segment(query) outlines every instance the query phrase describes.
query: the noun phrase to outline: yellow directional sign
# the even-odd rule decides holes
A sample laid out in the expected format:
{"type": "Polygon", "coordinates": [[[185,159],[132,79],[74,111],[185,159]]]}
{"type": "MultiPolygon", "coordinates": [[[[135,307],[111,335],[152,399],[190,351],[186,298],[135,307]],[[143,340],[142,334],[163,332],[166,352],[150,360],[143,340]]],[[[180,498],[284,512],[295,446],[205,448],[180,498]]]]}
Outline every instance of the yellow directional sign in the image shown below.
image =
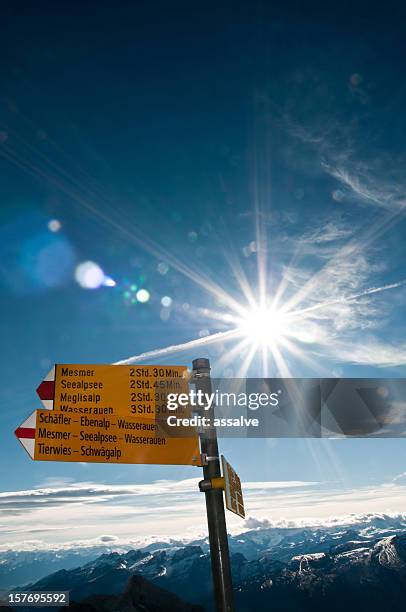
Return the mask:
{"type": "Polygon", "coordinates": [[[225,489],[224,487],[226,504],[227,509],[233,512],[243,518],[245,518],[245,514],[243,498],[240,478],[232,467],[227,461],[223,455],[221,457],[222,463],[223,475],[225,482],[225,489]]]}
{"type": "Polygon", "coordinates": [[[16,430],[15,434],[33,459],[46,461],[88,462],[146,464],[201,465],[200,449],[197,432],[189,430],[189,437],[175,438],[167,437],[160,429],[159,423],[145,418],[108,415],[98,416],[63,412],[42,409],[36,411],[16,430]]]}
{"type": "Polygon", "coordinates": [[[38,387],[37,392],[45,408],[71,414],[99,416],[118,415],[139,417],[153,419],[167,415],[167,393],[188,393],[188,374],[186,366],[102,365],[57,364],[38,387]]]}

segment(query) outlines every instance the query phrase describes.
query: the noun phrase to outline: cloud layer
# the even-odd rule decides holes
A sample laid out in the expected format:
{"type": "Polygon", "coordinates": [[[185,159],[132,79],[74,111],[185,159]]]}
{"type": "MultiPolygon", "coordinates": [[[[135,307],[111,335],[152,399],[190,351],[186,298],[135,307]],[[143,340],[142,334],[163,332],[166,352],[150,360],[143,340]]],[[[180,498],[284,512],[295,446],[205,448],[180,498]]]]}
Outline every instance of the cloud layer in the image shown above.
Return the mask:
{"type": "MultiPolygon", "coordinates": [[[[207,532],[204,497],[197,489],[197,479],[189,479],[182,481],[158,481],[143,485],[103,485],[91,483],[74,483],[23,491],[5,492],[0,495],[0,549],[48,548],[57,546],[86,545],[145,541],[145,539],[176,537],[180,539],[202,536],[207,532]]],[[[248,517],[262,517],[244,522],[233,514],[227,513],[228,530],[239,533],[245,529],[274,524],[299,524],[321,523],[351,514],[376,513],[402,513],[406,505],[406,482],[400,477],[390,484],[354,489],[346,489],[334,484],[295,481],[269,482],[248,482],[244,484],[245,503],[248,517]]]]}

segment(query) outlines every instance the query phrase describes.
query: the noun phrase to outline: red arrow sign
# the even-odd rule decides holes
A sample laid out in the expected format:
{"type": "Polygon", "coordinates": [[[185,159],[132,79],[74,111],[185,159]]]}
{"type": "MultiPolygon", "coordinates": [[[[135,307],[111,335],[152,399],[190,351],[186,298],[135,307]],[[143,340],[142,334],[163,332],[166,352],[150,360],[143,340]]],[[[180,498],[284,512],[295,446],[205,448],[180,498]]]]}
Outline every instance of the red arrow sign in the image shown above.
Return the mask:
{"type": "Polygon", "coordinates": [[[36,411],[34,411],[14,432],[16,436],[24,448],[33,460],[34,457],[35,443],[36,419],[36,411]]]}
{"type": "Polygon", "coordinates": [[[40,384],[36,390],[39,397],[45,409],[53,410],[54,406],[55,380],[55,367],[53,367],[40,384]]]}

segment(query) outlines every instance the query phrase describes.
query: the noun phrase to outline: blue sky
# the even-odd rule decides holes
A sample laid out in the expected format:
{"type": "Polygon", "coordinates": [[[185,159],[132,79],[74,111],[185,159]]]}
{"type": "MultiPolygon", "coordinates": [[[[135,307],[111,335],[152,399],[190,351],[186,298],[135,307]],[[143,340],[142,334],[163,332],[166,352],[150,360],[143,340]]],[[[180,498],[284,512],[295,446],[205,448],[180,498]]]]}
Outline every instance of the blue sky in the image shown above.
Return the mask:
{"type": "MultiPolygon", "coordinates": [[[[403,377],[406,363],[405,319],[406,191],[404,138],[406,118],[403,70],[406,45],[402,30],[406,10],[399,1],[376,7],[339,3],[315,5],[306,11],[290,1],[274,8],[254,3],[215,3],[198,6],[132,3],[89,3],[85,6],[29,7],[17,14],[10,5],[5,14],[8,25],[1,42],[2,95],[0,101],[0,280],[2,303],[1,470],[3,524],[11,510],[9,492],[53,488],[60,512],[74,512],[58,489],[83,489],[85,513],[100,508],[100,533],[119,531],[122,518],[107,521],[111,500],[86,498],[89,486],[146,485],[163,480],[180,481],[199,477],[194,467],[80,465],[30,462],[11,433],[39,404],[34,389],[54,363],[106,363],[230,330],[241,315],[235,304],[252,312],[251,298],[257,305],[263,296],[278,309],[296,312],[317,306],[315,310],[281,321],[266,348],[269,375],[403,377]],[[85,289],[74,276],[79,263],[93,261],[116,285],[85,289]],[[140,289],[148,290],[149,300],[143,304],[135,297],[140,289]]],[[[249,484],[250,515],[274,519],[301,518],[300,512],[287,512],[291,490],[313,499],[313,513],[320,517],[351,512],[400,511],[405,500],[401,475],[405,470],[406,446],[403,440],[282,440],[221,441],[221,448],[249,484]],[[278,490],[278,505],[268,488],[254,483],[272,482],[297,483],[278,490]]],[[[243,346],[233,339],[155,357],[155,362],[191,365],[192,358],[209,355],[216,375],[235,376],[252,353],[247,373],[258,377],[265,371],[262,352],[249,336],[243,346]]],[[[44,495],[44,517],[30,507],[13,520],[21,531],[38,522],[45,529],[40,537],[50,540],[55,513],[44,495]]],[[[172,505],[204,529],[203,501],[196,495],[188,501],[173,493],[172,505]]],[[[149,536],[166,530],[159,510],[154,525],[143,523],[149,536]]],[[[128,503],[128,490],[113,499],[118,514],[128,503]]],[[[2,527],[1,542],[22,540],[2,527]]],[[[144,502],[131,494],[131,504],[143,509],[144,502]]]]}

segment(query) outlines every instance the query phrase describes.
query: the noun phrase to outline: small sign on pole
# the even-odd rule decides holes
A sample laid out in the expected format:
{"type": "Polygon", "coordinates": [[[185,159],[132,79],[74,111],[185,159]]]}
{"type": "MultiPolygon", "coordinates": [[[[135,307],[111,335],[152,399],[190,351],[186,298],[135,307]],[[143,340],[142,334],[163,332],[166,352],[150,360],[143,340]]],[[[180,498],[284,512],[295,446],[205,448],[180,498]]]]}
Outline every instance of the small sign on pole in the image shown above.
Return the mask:
{"type": "Polygon", "coordinates": [[[224,481],[224,486],[226,505],[227,509],[233,512],[239,516],[245,519],[245,514],[241,483],[239,476],[227,461],[223,455],[221,456],[224,481]]]}

